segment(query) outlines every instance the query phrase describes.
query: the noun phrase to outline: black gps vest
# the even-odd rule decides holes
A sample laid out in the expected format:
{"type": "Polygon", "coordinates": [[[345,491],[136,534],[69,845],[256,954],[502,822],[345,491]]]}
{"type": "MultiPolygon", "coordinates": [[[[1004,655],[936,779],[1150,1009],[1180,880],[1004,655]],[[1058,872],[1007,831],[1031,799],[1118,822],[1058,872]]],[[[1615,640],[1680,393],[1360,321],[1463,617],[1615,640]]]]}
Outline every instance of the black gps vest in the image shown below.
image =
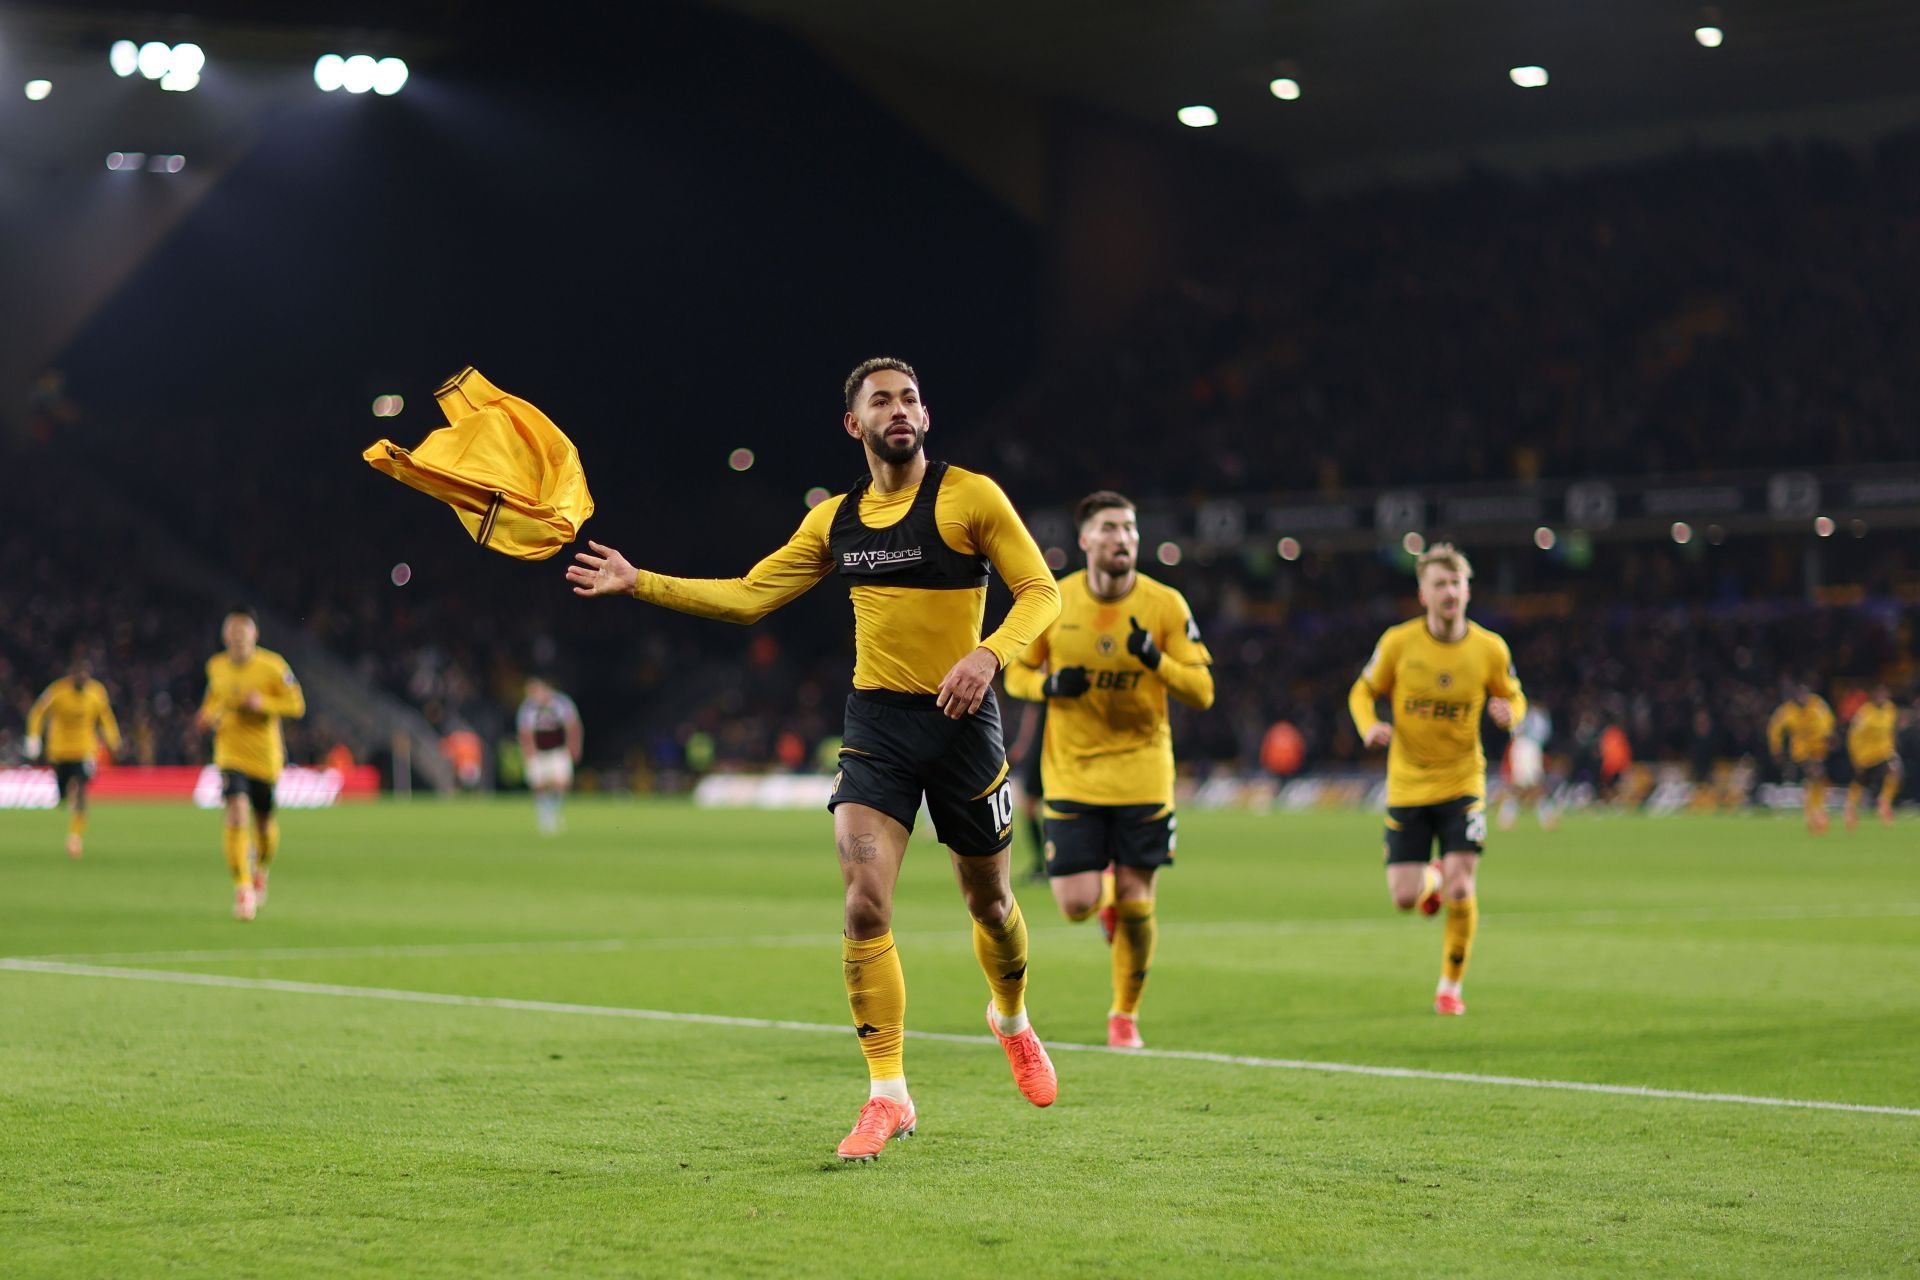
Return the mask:
{"type": "Polygon", "coordinates": [[[860,501],[871,482],[871,475],[862,476],[843,498],[830,528],[829,547],[839,574],[852,584],[863,583],[934,590],[972,589],[987,586],[989,561],[982,555],[964,555],[947,545],[937,529],[935,510],[939,489],[948,468],[946,462],[930,462],[908,514],[892,526],[877,529],[864,525],[859,516],[860,501]]]}

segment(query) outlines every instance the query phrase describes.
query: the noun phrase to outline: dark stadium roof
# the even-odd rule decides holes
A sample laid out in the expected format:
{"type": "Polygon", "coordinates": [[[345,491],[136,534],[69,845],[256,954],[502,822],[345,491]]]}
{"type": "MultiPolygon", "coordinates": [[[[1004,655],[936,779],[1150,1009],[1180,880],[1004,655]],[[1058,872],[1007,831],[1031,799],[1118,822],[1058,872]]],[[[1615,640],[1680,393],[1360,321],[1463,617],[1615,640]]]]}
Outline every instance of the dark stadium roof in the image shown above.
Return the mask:
{"type": "MultiPolygon", "coordinates": [[[[861,64],[863,74],[911,80],[933,66],[1026,95],[1086,104],[1173,130],[1178,107],[1204,102],[1222,117],[1205,142],[1322,167],[1370,156],[1414,154],[1462,146],[1524,143],[1572,133],[1604,133],[1919,96],[1920,6],[1905,0],[1739,0],[1710,7],[1686,0],[1643,0],[1606,4],[1524,0],[989,0],[708,0],[705,7],[772,21],[861,64]],[[1537,92],[1514,87],[1507,70],[1528,63],[1547,67],[1552,82],[1537,92]],[[1297,102],[1277,102],[1265,86],[1280,73],[1297,78],[1304,90],[1297,102]],[[1702,23],[1717,23],[1726,33],[1723,47],[1704,50],[1691,34],[1702,23]]],[[[209,0],[164,8],[78,2],[0,11],[0,28],[103,54],[111,30],[158,23],[171,31],[222,28],[222,54],[238,45],[247,57],[310,59],[315,41],[351,33],[389,33],[416,54],[489,55],[538,44],[543,60],[563,60],[572,46],[589,59],[664,17],[664,3],[580,14],[530,31],[526,6],[489,0],[292,1],[209,0]]]]}

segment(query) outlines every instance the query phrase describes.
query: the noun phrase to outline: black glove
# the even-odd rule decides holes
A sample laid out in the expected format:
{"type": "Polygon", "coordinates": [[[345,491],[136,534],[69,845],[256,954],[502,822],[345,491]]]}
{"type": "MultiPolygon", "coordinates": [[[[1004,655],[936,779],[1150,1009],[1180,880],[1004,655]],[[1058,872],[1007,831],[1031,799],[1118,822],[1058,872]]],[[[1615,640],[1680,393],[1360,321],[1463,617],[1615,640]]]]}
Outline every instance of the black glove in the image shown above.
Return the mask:
{"type": "Polygon", "coordinates": [[[1058,670],[1049,675],[1045,682],[1043,691],[1047,697],[1072,698],[1082,696],[1092,686],[1085,666],[1074,666],[1058,670]]]}
{"type": "Polygon", "coordinates": [[[1152,637],[1138,622],[1136,618],[1130,616],[1129,621],[1133,628],[1128,637],[1126,644],[1127,651],[1136,657],[1150,670],[1156,670],[1160,664],[1162,656],[1152,637]]]}

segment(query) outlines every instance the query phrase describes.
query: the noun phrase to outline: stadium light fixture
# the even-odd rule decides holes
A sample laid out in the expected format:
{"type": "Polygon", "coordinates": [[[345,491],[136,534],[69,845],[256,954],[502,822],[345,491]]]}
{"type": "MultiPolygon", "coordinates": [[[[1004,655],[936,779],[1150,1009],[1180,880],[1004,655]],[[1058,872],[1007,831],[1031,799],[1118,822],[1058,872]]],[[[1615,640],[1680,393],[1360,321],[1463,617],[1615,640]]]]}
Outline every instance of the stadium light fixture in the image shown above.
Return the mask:
{"type": "Polygon", "coordinates": [[[31,101],[42,101],[50,95],[52,88],[51,81],[44,79],[35,79],[27,82],[24,87],[24,92],[27,99],[31,101]]]}
{"type": "Polygon", "coordinates": [[[1510,68],[1509,76],[1513,84],[1524,89],[1532,89],[1546,86],[1549,82],[1549,74],[1545,68],[1537,65],[1527,65],[1510,68]]]}
{"type": "Polygon", "coordinates": [[[1205,128],[1218,125],[1218,113],[1210,106],[1196,104],[1180,108],[1176,114],[1179,122],[1191,128],[1205,128]]]}
{"type": "Polygon", "coordinates": [[[743,472],[749,469],[754,465],[755,457],[753,451],[747,448],[741,447],[733,450],[729,455],[728,462],[729,468],[736,472],[743,472]]]}
{"type": "Polygon", "coordinates": [[[146,168],[149,172],[174,174],[179,172],[184,168],[185,160],[184,156],[176,154],[156,154],[149,157],[146,168]]]}
{"type": "Polygon", "coordinates": [[[339,54],[328,53],[319,57],[314,64],[313,75],[316,86],[324,92],[335,92],[343,86],[345,61],[339,54]]]}
{"type": "Polygon", "coordinates": [[[207,60],[204,51],[197,44],[183,43],[172,47],[166,74],[160,79],[160,86],[164,91],[187,92],[198,86],[207,60]]]}
{"type": "Polygon", "coordinates": [[[404,398],[397,394],[384,394],[375,398],[372,404],[372,413],[378,417],[396,417],[404,410],[404,398]]]}
{"type": "Polygon", "coordinates": [[[1289,77],[1280,77],[1272,80],[1269,85],[1270,92],[1277,99],[1285,101],[1297,101],[1301,96],[1301,86],[1296,79],[1289,77]]]}
{"type": "Polygon", "coordinates": [[[1418,556],[1425,550],[1426,544],[1423,535],[1416,531],[1410,531],[1404,535],[1401,545],[1404,551],[1409,555],[1418,556]]]}
{"type": "Polygon", "coordinates": [[[377,63],[371,56],[362,54],[347,58],[343,67],[342,86],[348,93],[363,94],[372,89],[377,71],[377,63]]]}
{"type": "Polygon", "coordinates": [[[382,57],[375,64],[373,84],[373,91],[380,96],[392,96],[398,93],[406,83],[409,75],[408,65],[402,60],[396,57],[382,57]]]}
{"type": "Polygon", "coordinates": [[[136,171],[143,167],[146,161],[145,152],[116,152],[109,153],[106,159],[106,167],[112,171],[136,171]]]}
{"type": "Polygon", "coordinates": [[[1549,551],[1553,549],[1558,540],[1554,530],[1549,527],[1543,526],[1537,528],[1534,534],[1534,540],[1536,547],[1543,551],[1549,551]]]}
{"type": "Polygon", "coordinates": [[[1282,559],[1291,562],[1296,561],[1301,557],[1302,547],[1298,540],[1290,536],[1281,538],[1277,544],[1277,552],[1282,559]]]}
{"type": "Polygon", "coordinates": [[[1056,546],[1048,546],[1043,553],[1043,558],[1050,570],[1057,571],[1065,568],[1067,561],[1067,555],[1063,548],[1056,546]]]}
{"type": "Polygon", "coordinates": [[[1814,522],[1814,533],[1821,538],[1827,538],[1832,536],[1836,528],[1834,520],[1827,516],[1823,515],[1816,518],[1814,522]]]}
{"type": "Polygon", "coordinates": [[[1692,540],[1693,530],[1687,522],[1674,522],[1670,528],[1670,536],[1677,545],[1686,545],[1692,540]]]}
{"type": "Polygon", "coordinates": [[[1707,25],[1696,28],[1693,33],[1696,40],[1704,49],[1715,49],[1721,47],[1724,41],[1724,30],[1718,26],[1707,25]]]}
{"type": "Polygon", "coordinates": [[[817,506],[831,496],[826,488],[819,486],[814,486],[806,491],[804,498],[805,506],[810,509],[817,506]]]}
{"type": "Polygon", "coordinates": [[[138,69],[139,47],[131,40],[118,40],[109,49],[109,65],[117,76],[124,78],[132,76],[138,69]]]}
{"type": "Polygon", "coordinates": [[[1182,550],[1178,543],[1170,540],[1161,542],[1156,549],[1156,556],[1161,564],[1169,566],[1179,565],[1182,558],[1182,550]]]}
{"type": "Polygon", "coordinates": [[[162,42],[150,41],[139,47],[136,64],[139,73],[148,80],[159,80],[167,74],[172,61],[172,49],[162,42]]]}

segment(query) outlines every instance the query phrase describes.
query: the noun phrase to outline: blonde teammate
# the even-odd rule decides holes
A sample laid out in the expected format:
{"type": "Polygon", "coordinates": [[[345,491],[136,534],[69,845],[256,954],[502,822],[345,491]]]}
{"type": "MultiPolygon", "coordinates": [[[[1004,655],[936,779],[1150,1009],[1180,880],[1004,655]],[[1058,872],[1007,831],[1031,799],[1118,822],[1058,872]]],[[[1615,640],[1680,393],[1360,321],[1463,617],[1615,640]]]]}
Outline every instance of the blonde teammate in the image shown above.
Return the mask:
{"type": "Polygon", "coordinates": [[[998,671],[1050,623],[1059,610],[1059,592],[1039,550],[1002,491],[987,477],[927,459],[923,446],[931,421],[915,371],[899,359],[877,358],[859,365],[845,381],[843,430],[862,445],[868,470],[849,492],[816,505],[787,543],[739,579],[681,579],[637,570],[616,550],[593,542],[566,574],[580,596],[625,595],[688,613],[742,623],[754,622],[837,572],[848,584],[854,616],[856,660],[838,773],[829,803],[845,891],[841,964],[852,1017],[869,1073],[869,1099],[836,1153],[844,1160],[872,1160],[892,1137],[911,1135],[918,1121],[904,1075],[905,980],[891,928],[893,892],[922,799],[950,856],[973,926],[974,952],[992,993],[986,1014],[1024,1098],[1044,1108],[1057,1096],[1057,1076],[1025,1010],[1029,935],[1008,878],[1014,801],[992,682],[998,671]],[[1014,603],[998,629],[982,637],[989,565],[1013,591],[1014,603]]]}
{"type": "Polygon", "coordinates": [[[1108,1013],[1108,1046],[1142,1048],[1137,1016],[1156,945],[1155,884],[1159,868],[1173,863],[1175,846],[1174,759],[1167,710],[1168,694],[1201,710],[1213,704],[1211,658],[1181,593],[1137,572],[1139,537],[1134,503],[1114,491],[1099,491],[1081,500],[1074,513],[1088,567],[1061,580],[1062,614],[1004,673],[1010,696],[1045,702],[1048,709],[1042,748],[1042,809],[1047,867],[1056,901],[1068,919],[1078,922],[1111,908],[1113,1002],[1108,1013]]]}
{"type": "Polygon", "coordinates": [[[1349,709],[1367,747],[1389,747],[1385,850],[1390,894],[1396,907],[1432,914],[1446,907],[1442,971],[1435,997],[1436,1013],[1463,1015],[1462,982],[1477,929],[1476,873],[1486,837],[1486,759],[1479,731],[1483,710],[1499,727],[1511,729],[1526,712],[1526,701],[1505,640],[1466,618],[1472,572],[1468,559],[1448,543],[1436,543],[1418,558],[1416,570],[1424,616],[1387,629],[1349,695],[1349,709]],[[1375,703],[1388,700],[1392,719],[1381,720],[1375,703]],[[1432,860],[1436,844],[1441,856],[1437,867],[1432,860]]]}
{"type": "Polygon", "coordinates": [[[200,728],[214,730],[214,766],[220,771],[224,803],[223,851],[235,886],[234,918],[249,922],[266,901],[269,871],[280,842],[275,810],[275,788],[285,764],[281,720],[305,715],[304,693],[291,670],[279,654],[257,647],[258,625],[250,610],[235,610],[224,617],[221,632],[225,648],[206,663],[207,687],[196,721],[200,728]],[[254,838],[253,858],[249,856],[248,824],[250,811],[254,838]]]}
{"type": "Polygon", "coordinates": [[[83,656],[76,656],[66,677],[50,685],[34,703],[28,715],[26,754],[31,758],[41,753],[43,730],[46,760],[53,768],[59,793],[70,810],[65,850],[72,859],[81,858],[88,817],[87,789],[94,775],[97,749],[102,740],[116,756],[123,742],[104,687],[91,677],[90,662],[83,656]]]}

